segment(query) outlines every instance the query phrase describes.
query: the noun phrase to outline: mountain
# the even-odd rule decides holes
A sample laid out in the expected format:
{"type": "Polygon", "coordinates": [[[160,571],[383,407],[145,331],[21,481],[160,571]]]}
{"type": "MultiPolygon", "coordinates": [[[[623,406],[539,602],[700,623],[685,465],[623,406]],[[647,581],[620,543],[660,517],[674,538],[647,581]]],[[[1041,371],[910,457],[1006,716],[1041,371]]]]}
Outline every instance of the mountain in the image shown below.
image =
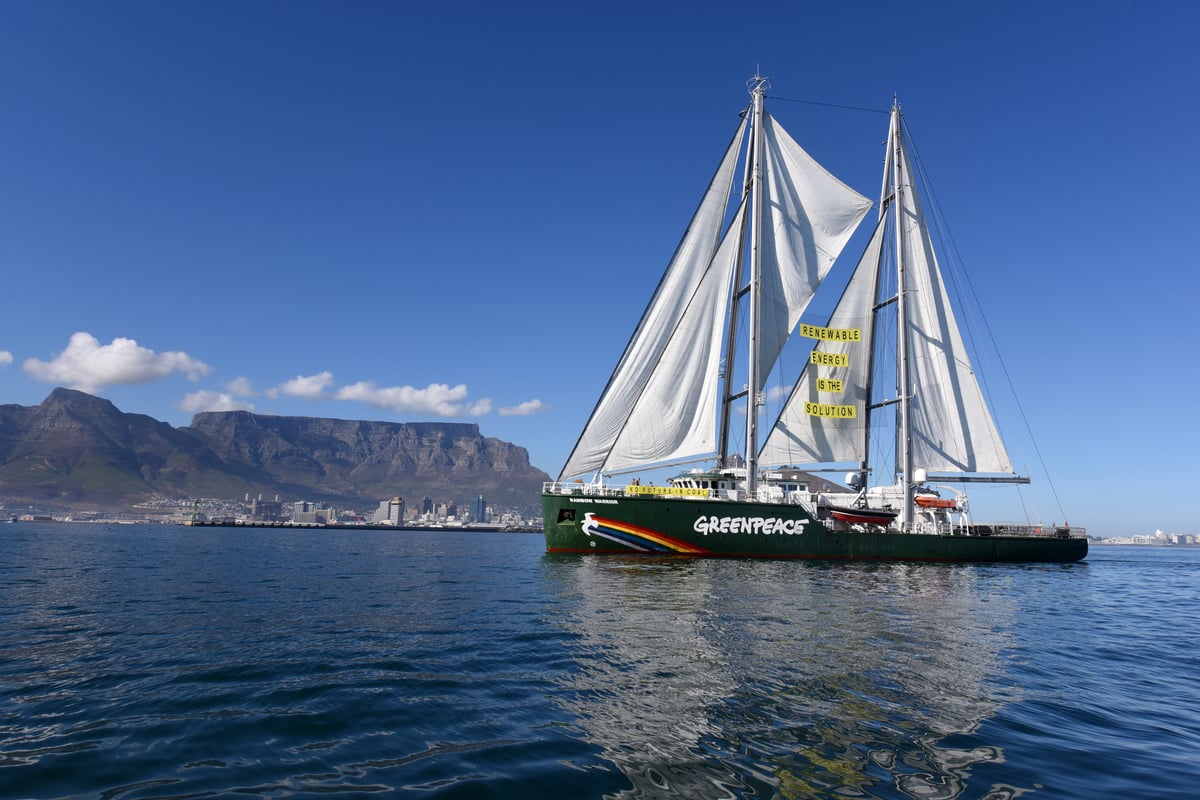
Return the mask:
{"type": "Polygon", "coordinates": [[[525,448],[481,435],[477,425],[462,423],[404,423],[258,415],[242,411],[197,413],[189,427],[176,428],[147,416],[121,412],[110,401],[60,387],[38,406],[0,405],[0,498],[21,503],[46,503],[69,507],[119,507],[154,498],[218,497],[236,500],[248,493],[290,500],[318,500],[367,511],[379,500],[399,495],[411,504],[423,498],[462,503],[481,493],[493,504],[534,513],[546,474],[530,465],[525,448]]]}
{"type": "Polygon", "coordinates": [[[538,508],[541,486],[550,476],[530,465],[527,450],[499,439],[482,437],[476,423],[400,423],[259,415],[238,411],[198,413],[185,431],[203,439],[223,462],[269,475],[270,484],[293,496],[305,489],[310,497],[317,490],[332,498],[386,498],[399,494],[411,503],[426,495],[436,500],[453,499],[461,503],[477,493],[500,505],[526,509],[538,508]]]}

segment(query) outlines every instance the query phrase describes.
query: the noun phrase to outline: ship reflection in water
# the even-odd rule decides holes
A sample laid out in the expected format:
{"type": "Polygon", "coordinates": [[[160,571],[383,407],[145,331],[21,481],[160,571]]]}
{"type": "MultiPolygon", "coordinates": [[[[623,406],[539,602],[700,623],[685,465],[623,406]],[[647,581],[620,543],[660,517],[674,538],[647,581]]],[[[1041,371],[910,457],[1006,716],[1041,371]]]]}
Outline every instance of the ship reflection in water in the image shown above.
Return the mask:
{"type": "Polygon", "coordinates": [[[998,769],[979,775],[985,766],[1003,763],[1003,750],[979,738],[979,727],[1016,693],[1005,685],[1002,653],[1009,650],[1014,609],[988,590],[989,582],[1008,580],[1013,574],[976,567],[908,564],[860,565],[783,562],[633,558],[609,559],[547,555],[546,574],[562,603],[561,623],[577,641],[559,698],[578,725],[580,737],[597,747],[632,783],[619,797],[874,797],[955,798],[972,782],[971,795],[1002,799],[1026,790],[1004,784],[998,769]]]}

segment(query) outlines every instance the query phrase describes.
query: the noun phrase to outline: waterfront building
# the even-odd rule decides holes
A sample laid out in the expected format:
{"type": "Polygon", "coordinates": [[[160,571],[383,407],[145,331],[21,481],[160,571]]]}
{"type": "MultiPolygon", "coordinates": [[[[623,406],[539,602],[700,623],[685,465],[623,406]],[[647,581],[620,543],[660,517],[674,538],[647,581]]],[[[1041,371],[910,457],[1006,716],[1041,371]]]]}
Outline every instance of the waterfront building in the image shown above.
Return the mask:
{"type": "Polygon", "coordinates": [[[263,501],[260,496],[251,501],[250,506],[250,514],[249,518],[253,521],[262,522],[277,522],[282,519],[283,509],[282,503],[278,501],[263,501]]]}
{"type": "Polygon", "coordinates": [[[292,524],[326,524],[336,519],[333,510],[321,503],[314,503],[307,501],[300,501],[293,504],[292,524]]]}

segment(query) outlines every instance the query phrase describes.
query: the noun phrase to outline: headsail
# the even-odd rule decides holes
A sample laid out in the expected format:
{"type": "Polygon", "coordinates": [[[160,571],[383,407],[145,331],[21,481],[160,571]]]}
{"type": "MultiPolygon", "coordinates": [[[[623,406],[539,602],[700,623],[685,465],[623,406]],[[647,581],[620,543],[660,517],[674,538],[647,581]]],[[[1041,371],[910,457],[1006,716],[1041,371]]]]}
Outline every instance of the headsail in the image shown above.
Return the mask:
{"type": "MultiPolygon", "coordinates": [[[[910,412],[912,466],[932,472],[973,473],[1012,473],[1011,464],[973,370],[946,291],[915,184],[907,148],[900,134],[900,120],[895,120],[891,128],[883,194],[885,198],[893,194],[894,175],[899,174],[902,228],[900,237],[906,280],[909,362],[912,396],[910,412]]],[[[898,107],[892,114],[899,117],[898,107]]]]}
{"type": "Polygon", "coordinates": [[[744,203],[723,242],[662,353],[658,368],[650,374],[623,429],[619,433],[604,465],[605,469],[616,471],[658,462],[712,454],[716,447],[716,413],[718,405],[718,377],[723,338],[723,322],[729,300],[731,281],[739,249],[739,233],[745,209],[744,203]]]}
{"type": "MultiPolygon", "coordinates": [[[[678,454],[695,455],[715,450],[716,400],[697,406],[707,385],[714,393],[719,369],[720,335],[724,305],[717,317],[713,308],[703,309],[695,294],[703,287],[706,294],[713,292],[714,276],[706,277],[714,262],[747,122],[743,119],[689,227],[593,413],[563,469],[560,478],[672,458],[678,454]],[[668,363],[668,349],[673,355],[687,355],[687,363],[668,363]],[[705,333],[714,323],[718,331],[715,344],[705,333]],[[673,385],[671,392],[647,391],[651,383],[661,388],[673,385]],[[681,354],[679,343],[692,345],[691,352],[681,354]],[[634,433],[648,438],[643,442],[635,441],[634,433]]],[[[722,291],[727,297],[731,278],[726,277],[722,291]]]]}

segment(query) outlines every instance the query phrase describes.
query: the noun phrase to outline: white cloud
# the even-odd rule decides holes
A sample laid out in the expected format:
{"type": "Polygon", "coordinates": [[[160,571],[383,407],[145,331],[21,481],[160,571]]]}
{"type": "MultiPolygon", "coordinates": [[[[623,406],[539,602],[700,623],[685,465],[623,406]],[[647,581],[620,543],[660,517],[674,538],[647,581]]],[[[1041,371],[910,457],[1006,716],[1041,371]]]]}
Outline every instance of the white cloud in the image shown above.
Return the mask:
{"type": "Polygon", "coordinates": [[[273,398],[284,395],[309,399],[318,399],[325,396],[326,391],[333,385],[333,375],[329,371],[324,371],[315,375],[307,376],[298,376],[267,391],[267,395],[273,398]]]}
{"type": "Polygon", "coordinates": [[[10,351],[0,350],[0,366],[7,366],[13,362],[13,357],[10,351]]]}
{"type": "Polygon", "coordinates": [[[233,395],[209,390],[202,390],[187,394],[178,405],[179,410],[191,413],[196,413],[206,411],[232,411],[236,410],[253,411],[255,407],[251,403],[237,399],[233,395]]]}
{"type": "Polygon", "coordinates": [[[356,401],[396,412],[428,414],[441,417],[484,416],[491,411],[491,400],[486,398],[472,403],[468,401],[468,391],[466,385],[462,384],[452,387],[447,384],[431,384],[423,390],[409,386],[393,387],[377,387],[373,382],[364,381],[342,387],[335,394],[336,399],[356,401]]]}
{"type": "Polygon", "coordinates": [[[790,395],[793,389],[793,385],[776,385],[768,388],[766,393],[768,401],[786,400],[790,395]]]}
{"type": "Polygon", "coordinates": [[[253,390],[251,381],[247,377],[240,376],[226,384],[226,390],[231,394],[237,397],[254,397],[259,395],[253,390]]]}
{"type": "Polygon", "coordinates": [[[527,416],[537,414],[549,410],[551,406],[537,399],[533,399],[514,406],[500,408],[498,412],[500,416],[527,416]]]}
{"type": "Polygon", "coordinates": [[[37,379],[93,393],[108,385],[145,383],[164,378],[175,372],[183,372],[190,380],[196,380],[212,371],[208,365],[182,352],[156,353],[152,350],[139,346],[135,340],[117,337],[109,345],[101,345],[95,337],[85,332],[77,332],[71,336],[67,348],[48,362],[32,358],[23,363],[24,372],[37,379]]]}

